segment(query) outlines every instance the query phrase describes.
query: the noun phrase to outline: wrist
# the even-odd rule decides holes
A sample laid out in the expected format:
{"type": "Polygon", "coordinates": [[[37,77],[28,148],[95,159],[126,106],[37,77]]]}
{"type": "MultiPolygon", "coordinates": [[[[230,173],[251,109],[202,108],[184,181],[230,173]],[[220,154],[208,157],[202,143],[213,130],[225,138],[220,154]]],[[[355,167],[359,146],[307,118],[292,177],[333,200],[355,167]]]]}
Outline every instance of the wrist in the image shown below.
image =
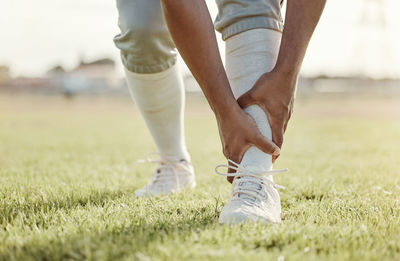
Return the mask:
{"type": "Polygon", "coordinates": [[[233,115],[236,115],[241,108],[240,107],[236,100],[232,100],[234,101],[226,101],[220,102],[217,106],[213,107],[213,110],[216,117],[218,121],[222,121],[231,119],[233,115]]]}
{"type": "Polygon", "coordinates": [[[288,68],[288,69],[280,67],[276,67],[270,72],[274,75],[276,83],[279,83],[280,87],[280,88],[285,89],[287,93],[292,93],[295,91],[297,83],[298,77],[298,71],[297,71],[292,68],[288,68]]]}
{"type": "Polygon", "coordinates": [[[296,81],[299,73],[299,70],[293,66],[289,66],[279,65],[277,64],[273,69],[271,72],[281,77],[290,81],[296,81]]]}

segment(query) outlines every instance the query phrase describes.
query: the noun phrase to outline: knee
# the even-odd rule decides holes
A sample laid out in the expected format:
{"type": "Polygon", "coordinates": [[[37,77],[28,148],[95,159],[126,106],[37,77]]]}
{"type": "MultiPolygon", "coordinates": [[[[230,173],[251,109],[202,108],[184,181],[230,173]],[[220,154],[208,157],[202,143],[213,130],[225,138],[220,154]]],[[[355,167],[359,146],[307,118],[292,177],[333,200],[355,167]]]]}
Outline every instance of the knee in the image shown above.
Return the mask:
{"type": "Polygon", "coordinates": [[[167,28],[165,24],[155,23],[147,19],[137,19],[133,16],[128,16],[128,18],[120,22],[121,33],[114,38],[115,45],[121,50],[122,61],[127,69],[133,72],[140,73],[154,73],[163,71],[175,64],[177,54],[175,48],[174,44],[170,36],[167,28]]]}

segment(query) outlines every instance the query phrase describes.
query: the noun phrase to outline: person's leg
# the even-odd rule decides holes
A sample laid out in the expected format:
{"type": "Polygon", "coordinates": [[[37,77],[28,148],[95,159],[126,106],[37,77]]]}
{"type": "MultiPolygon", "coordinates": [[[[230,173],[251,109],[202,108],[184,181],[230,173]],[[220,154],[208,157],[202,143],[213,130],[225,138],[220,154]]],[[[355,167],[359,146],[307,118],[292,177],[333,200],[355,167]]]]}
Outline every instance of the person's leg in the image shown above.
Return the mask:
{"type": "Polygon", "coordinates": [[[184,106],[184,91],[183,84],[178,66],[175,65],[170,68],[162,72],[150,74],[139,74],[126,70],[127,81],[131,95],[138,107],[154,140],[158,150],[162,158],[176,160],[182,160],[191,161],[185,145],[183,120],[184,106]]]}
{"type": "Polygon", "coordinates": [[[180,191],[184,187],[194,188],[195,184],[193,167],[190,163],[190,158],[185,145],[183,117],[184,109],[184,86],[176,61],[177,52],[170,36],[163,18],[161,7],[159,0],[116,0],[119,13],[119,26],[122,32],[114,38],[115,45],[121,50],[121,57],[125,69],[128,86],[132,97],[140,111],[153,138],[161,159],[149,161],[159,163],[149,183],[145,186],[135,191],[136,196],[150,196],[180,191]]]}
{"type": "Polygon", "coordinates": [[[181,160],[181,159],[190,160],[186,147],[184,137],[183,117],[184,107],[184,89],[183,84],[176,61],[177,52],[164,21],[159,0],[116,0],[119,13],[119,26],[122,32],[114,38],[115,44],[121,51],[121,57],[125,68],[128,86],[133,99],[137,105],[153,138],[159,152],[163,158],[181,160]]]}
{"type": "MultiPolygon", "coordinates": [[[[284,0],[219,0],[217,3],[219,10],[218,15],[215,21],[215,28],[222,34],[222,38],[226,41],[226,70],[234,95],[237,98],[250,89],[262,74],[270,71],[275,65],[278,54],[283,26],[283,22],[281,14],[281,6],[284,0]]],[[[249,166],[256,167],[260,170],[270,170],[272,167],[272,157],[264,153],[255,147],[250,147],[243,157],[242,162],[243,166],[249,166]]],[[[262,134],[272,141],[271,129],[266,116],[259,106],[254,105],[245,109],[255,120],[262,134]]]]}
{"type": "MultiPolygon", "coordinates": [[[[226,40],[226,71],[234,94],[236,98],[252,88],[261,75],[272,70],[276,62],[280,46],[282,23],[280,12],[281,0],[237,0],[229,1],[222,0],[218,2],[220,10],[215,25],[217,30],[221,32],[224,40],[226,40]]],[[[241,168],[235,173],[236,177],[233,182],[230,200],[224,207],[219,218],[220,223],[234,223],[252,220],[267,222],[280,222],[281,206],[279,194],[275,188],[276,186],[268,172],[272,169],[272,157],[253,146],[245,152],[240,163],[241,168]]],[[[271,129],[265,112],[257,105],[252,105],[244,109],[255,121],[261,133],[268,139],[272,140],[271,129]]]]}
{"type": "MultiPolygon", "coordinates": [[[[246,171],[237,171],[239,177],[234,179],[232,186],[232,191],[230,200],[222,211],[219,219],[220,223],[235,223],[249,220],[267,222],[280,222],[281,206],[279,194],[276,189],[271,175],[263,175],[255,178],[252,173],[266,173],[272,169],[272,157],[253,146],[248,149],[244,154],[240,164],[246,171]]],[[[274,67],[279,49],[281,33],[273,30],[261,28],[249,30],[230,37],[226,42],[226,71],[234,94],[236,98],[252,88],[261,75],[269,71],[274,67]]],[[[261,133],[268,139],[272,140],[272,135],[270,126],[265,112],[257,105],[252,105],[244,109],[255,121],[261,133]]]]}
{"type": "MultiPolygon", "coordinates": [[[[233,92],[236,98],[240,97],[244,93],[251,89],[254,84],[259,78],[263,74],[272,70],[276,62],[280,44],[281,36],[281,32],[263,28],[246,31],[231,37],[226,41],[226,70],[231,86],[233,92]]],[[[265,153],[255,147],[251,147],[245,153],[240,164],[244,166],[258,167],[260,171],[272,169],[272,159],[271,155],[265,153]]],[[[268,120],[263,110],[258,105],[253,105],[244,109],[253,117],[257,124],[261,132],[267,139],[272,140],[272,135],[268,120]]]]}

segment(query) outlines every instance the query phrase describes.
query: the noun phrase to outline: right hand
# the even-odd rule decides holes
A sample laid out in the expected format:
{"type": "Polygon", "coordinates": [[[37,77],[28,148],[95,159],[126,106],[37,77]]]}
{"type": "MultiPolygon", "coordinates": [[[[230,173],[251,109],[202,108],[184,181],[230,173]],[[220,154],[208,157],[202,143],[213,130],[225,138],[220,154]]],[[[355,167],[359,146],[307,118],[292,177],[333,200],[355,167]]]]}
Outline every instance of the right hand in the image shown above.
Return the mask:
{"type": "MultiPolygon", "coordinates": [[[[266,139],[261,133],[258,128],[255,121],[245,112],[238,106],[238,107],[218,117],[217,116],[218,127],[224,155],[227,159],[231,159],[235,162],[240,163],[244,154],[249,147],[255,146],[265,153],[277,156],[281,153],[279,147],[270,140],[266,139]]],[[[232,183],[233,179],[232,177],[228,177],[228,181],[232,183]]],[[[230,169],[229,169],[230,174],[235,171],[230,169]]]]}

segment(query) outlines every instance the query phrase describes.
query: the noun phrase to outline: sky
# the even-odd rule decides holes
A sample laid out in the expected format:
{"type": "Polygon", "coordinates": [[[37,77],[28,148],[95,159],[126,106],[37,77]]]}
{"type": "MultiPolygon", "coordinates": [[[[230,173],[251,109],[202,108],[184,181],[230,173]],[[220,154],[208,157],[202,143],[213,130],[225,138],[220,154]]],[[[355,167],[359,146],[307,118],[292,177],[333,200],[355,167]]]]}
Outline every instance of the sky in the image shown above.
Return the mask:
{"type": "MultiPolygon", "coordinates": [[[[113,36],[119,33],[119,29],[117,25],[118,17],[115,1],[107,0],[2,0],[0,4],[0,65],[8,65],[13,76],[41,76],[54,65],[61,65],[67,69],[71,69],[78,64],[81,59],[89,61],[105,57],[116,59],[118,66],[118,71],[122,72],[119,56],[119,51],[115,48],[112,40],[113,36]]],[[[364,75],[375,78],[392,77],[400,78],[400,17],[398,13],[400,6],[400,0],[334,0],[327,2],[326,8],[309,46],[303,65],[302,74],[308,76],[313,76],[322,74],[333,75],[364,75]],[[384,3],[382,8],[375,3],[384,3]],[[384,19],[385,26],[381,25],[384,19]]],[[[211,16],[215,17],[217,10],[213,0],[207,0],[211,16]]],[[[222,57],[224,52],[224,44],[218,33],[219,44],[222,57]]]]}

